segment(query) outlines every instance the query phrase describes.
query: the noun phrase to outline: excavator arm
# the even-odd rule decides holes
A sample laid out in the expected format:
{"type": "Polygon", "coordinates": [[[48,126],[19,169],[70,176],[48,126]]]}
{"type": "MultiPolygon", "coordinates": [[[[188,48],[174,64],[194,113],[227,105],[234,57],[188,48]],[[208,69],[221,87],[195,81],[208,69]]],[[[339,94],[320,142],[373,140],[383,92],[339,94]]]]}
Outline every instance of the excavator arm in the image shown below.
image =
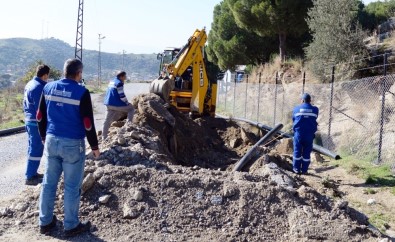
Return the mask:
{"type": "Polygon", "coordinates": [[[177,107],[180,111],[187,111],[200,114],[207,112],[214,116],[215,106],[215,96],[212,97],[213,88],[210,84],[207,76],[203,53],[204,46],[207,40],[207,35],[204,28],[201,30],[196,30],[187,43],[179,52],[170,64],[164,64],[164,75],[151,83],[150,91],[159,95],[166,101],[177,107]],[[186,70],[192,66],[192,91],[178,90],[174,90],[176,78],[180,77],[186,70]],[[182,103],[186,103],[186,99],[189,107],[182,106],[182,103]]]}

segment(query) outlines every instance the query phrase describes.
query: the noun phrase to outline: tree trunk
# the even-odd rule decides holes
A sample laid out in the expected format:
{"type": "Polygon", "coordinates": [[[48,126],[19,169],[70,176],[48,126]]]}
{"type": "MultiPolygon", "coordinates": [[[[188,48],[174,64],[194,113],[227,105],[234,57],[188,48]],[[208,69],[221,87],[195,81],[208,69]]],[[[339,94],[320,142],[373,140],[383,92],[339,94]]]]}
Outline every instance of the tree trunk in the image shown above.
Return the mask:
{"type": "Polygon", "coordinates": [[[285,60],[286,41],[286,34],[284,33],[279,33],[279,50],[280,54],[281,62],[284,62],[285,60]]]}

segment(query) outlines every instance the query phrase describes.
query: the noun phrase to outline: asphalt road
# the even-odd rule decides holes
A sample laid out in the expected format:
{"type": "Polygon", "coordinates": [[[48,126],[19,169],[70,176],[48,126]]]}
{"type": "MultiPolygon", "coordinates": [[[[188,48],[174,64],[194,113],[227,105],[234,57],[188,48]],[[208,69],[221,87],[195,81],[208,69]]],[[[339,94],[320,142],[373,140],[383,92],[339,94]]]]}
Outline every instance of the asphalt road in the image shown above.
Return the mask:
{"type": "MultiPolygon", "coordinates": [[[[10,136],[0,137],[0,198],[9,198],[22,192],[26,187],[24,184],[24,177],[26,162],[27,145],[28,143],[26,133],[21,133],[10,136]]],[[[103,104],[103,98],[104,94],[92,94],[92,101],[94,108],[94,114],[96,130],[101,130],[104,119],[105,111],[105,107],[103,104]]],[[[129,100],[131,100],[135,96],[139,94],[148,92],[149,84],[143,83],[137,83],[133,84],[125,84],[125,92],[129,100]]],[[[44,162],[42,161],[39,170],[42,174],[43,172],[44,162]]]]}

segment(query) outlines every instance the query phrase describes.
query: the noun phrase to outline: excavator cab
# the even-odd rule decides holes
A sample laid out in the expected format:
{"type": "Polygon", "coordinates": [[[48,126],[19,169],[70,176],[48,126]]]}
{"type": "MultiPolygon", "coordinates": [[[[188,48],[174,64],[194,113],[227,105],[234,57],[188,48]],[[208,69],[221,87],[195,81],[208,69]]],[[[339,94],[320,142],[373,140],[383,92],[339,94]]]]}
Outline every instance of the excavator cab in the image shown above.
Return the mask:
{"type": "Polygon", "coordinates": [[[192,36],[188,40],[187,44],[182,48],[168,48],[162,53],[157,56],[160,61],[159,72],[159,78],[153,81],[150,86],[150,92],[157,94],[163,98],[168,103],[176,107],[179,111],[188,113],[193,116],[199,116],[206,115],[215,116],[215,111],[217,88],[216,82],[210,82],[206,70],[204,56],[204,47],[207,37],[205,29],[200,30],[196,30],[192,36]]]}
{"type": "Polygon", "coordinates": [[[168,47],[163,52],[158,54],[157,57],[158,60],[160,60],[159,72],[159,76],[161,76],[163,69],[164,65],[166,64],[170,64],[174,59],[176,57],[180,50],[180,48],[168,47]]]}

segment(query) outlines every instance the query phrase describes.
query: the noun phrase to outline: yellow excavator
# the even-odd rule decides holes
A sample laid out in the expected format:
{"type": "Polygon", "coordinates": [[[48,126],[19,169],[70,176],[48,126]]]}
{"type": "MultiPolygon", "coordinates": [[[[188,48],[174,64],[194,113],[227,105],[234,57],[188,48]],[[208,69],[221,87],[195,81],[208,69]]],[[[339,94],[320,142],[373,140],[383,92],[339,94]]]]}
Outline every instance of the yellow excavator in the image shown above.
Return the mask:
{"type": "Polygon", "coordinates": [[[158,58],[161,62],[160,63],[159,78],[154,80],[150,85],[150,92],[158,95],[171,105],[175,106],[179,111],[188,113],[193,116],[199,116],[206,115],[215,116],[215,110],[217,90],[217,85],[216,80],[209,81],[206,69],[204,57],[204,46],[207,40],[207,35],[205,29],[199,30],[197,29],[189,39],[187,43],[182,49],[176,48],[171,48],[165,49],[163,53],[158,54],[158,58]]]}

